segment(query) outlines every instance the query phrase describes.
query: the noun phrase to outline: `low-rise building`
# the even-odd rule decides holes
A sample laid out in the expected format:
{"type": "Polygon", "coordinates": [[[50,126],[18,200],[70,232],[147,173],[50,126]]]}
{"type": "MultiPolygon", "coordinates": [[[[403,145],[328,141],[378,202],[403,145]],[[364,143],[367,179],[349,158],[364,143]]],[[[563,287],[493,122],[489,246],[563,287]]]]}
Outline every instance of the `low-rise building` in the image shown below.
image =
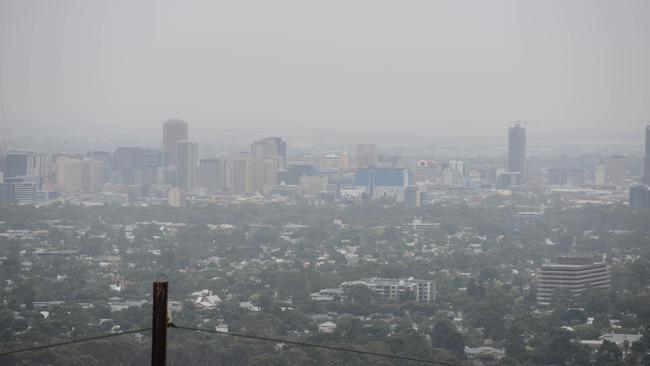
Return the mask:
{"type": "Polygon", "coordinates": [[[346,287],[360,285],[365,286],[377,292],[382,298],[398,299],[403,294],[411,294],[417,302],[424,303],[429,303],[435,301],[435,283],[431,281],[412,279],[396,279],[374,278],[367,278],[356,281],[348,281],[341,284],[344,294],[346,287]]]}

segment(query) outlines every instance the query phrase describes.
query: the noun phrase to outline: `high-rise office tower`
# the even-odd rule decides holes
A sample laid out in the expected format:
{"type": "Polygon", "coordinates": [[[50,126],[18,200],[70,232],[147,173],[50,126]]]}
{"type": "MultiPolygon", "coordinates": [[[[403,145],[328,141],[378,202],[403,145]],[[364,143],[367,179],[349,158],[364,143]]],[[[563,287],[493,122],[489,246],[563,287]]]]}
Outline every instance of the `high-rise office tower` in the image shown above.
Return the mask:
{"type": "Polygon", "coordinates": [[[110,175],[112,168],[112,154],[107,151],[91,151],[86,153],[86,156],[95,160],[101,160],[104,164],[104,182],[107,183],[110,181],[110,175]]]}
{"type": "Polygon", "coordinates": [[[629,192],[629,207],[637,209],[650,209],[650,187],[646,185],[642,184],[636,184],[631,186],[629,192]]]}
{"type": "Polygon", "coordinates": [[[163,162],[163,167],[176,166],[177,164],[177,146],[180,141],[186,141],[188,138],[188,123],[182,120],[172,119],[163,123],[163,144],[162,148],[163,154],[162,158],[163,162]]]}
{"type": "Polygon", "coordinates": [[[10,178],[23,176],[38,177],[48,175],[48,163],[46,154],[40,153],[17,151],[9,151],[6,155],[6,162],[4,174],[4,178],[10,178]]]}
{"type": "Polygon", "coordinates": [[[358,169],[363,169],[368,168],[377,167],[378,163],[378,155],[376,151],[376,146],[373,144],[358,144],[357,149],[356,164],[358,169]]]}
{"type": "Polygon", "coordinates": [[[595,166],[594,171],[594,184],[597,186],[605,186],[607,183],[606,170],[604,165],[600,164],[595,166]]]}
{"type": "Polygon", "coordinates": [[[234,156],[228,159],[229,161],[230,178],[228,184],[228,189],[234,192],[248,194],[253,192],[253,159],[247,154],[239,154],[241,155],[234,156]]]}
{"type": "Polygon", "coordinates": [[[414,178],[416,182],[428,182],[432,183],[437,181],[441,176],[442,172],[441,167],[437,163],[430,160],[422,160],[418,161],[414,170],[414,178]]]}
{"type": "Polygon", "coordinates": [[[278,137],[270,137],[254,142],[251,146],[251,156],[260,158],[263,157],[273,157],[277,158],[280,164],[280,168],[285,168],[286,164],[286,142],[282,141],[282,138],[278,137]]]}
{"type": "Polygon", "coordinates": [[[158,168],[161,163],[161,151],[146,149],[139,147],[121,147],[116,149],[112,161],[112,180],[127,185],[149,185],[154,183],[158,168]]]}
{"type": "Polygon", "coordinates": [[[179,141],[177,145],[177,156],[176,160],[177,164],[177,187],[178,187],[187,191],[192,191],[197,187],[198,169],[198,146],[196,142],[188,141],[179,141]]]}
{"type": "Polygon", "coordinates": [[[269,191],[272,186],[278,184],[278,173],[280,162],[279,157],[267,156],[265,157],[259,157],[253,158],[252,165],[253,165],[252,186],[252,190],[265,194],[269,191]]]}
{"type": "Polygon", "coordinates": [[[609,158],[606,163],[606,175],[607,183],[616,186],[621,186],[625,184],[625,156],[616,155],[609,158]]]}
{"type": "Polygon", "coordinates": [[[136,171],[138,170],[141,163],[143,147],[118,147],[113,155],[112,164],[112,179],[116,182],[128,185],[136,185],[136,171]]]}
{"type": "Polygon", "coordinates": [[[104,170],[105,166],[103,161],[91,159],[82,159],[80,168],[81,190],[85,192],[97,192],[101,191],[104,183],[104,170]]]}
{"type": "Polygon", "coordinates": [[[344,169],[344,163],[341,155],[331,153],[323,155],[320,159],[319,166],[321,171],[341,173],[344,169]]]}
{"type": "Polygon", "coordinates": [[[212,193],[223,187],[223,167],[224,165],[221,159],[215,158],[208,158],[199,160],[199,186],[207,191],[207,193],[212,193]]]}
{"type": "Polygon", "coordinates": [[[59,158],[56,162],[57,187],[59,190],[72,193],[77,192],[96,192],[101,191],[104,183],[104,162],[99,160],[85,159],[59,158]]]}
{"type": "Polygon", "coordinates": [[[650,125],[649,123],[646,127],[645,140],[645,158],[644,173],[642,179],[642,183],[647,184],[645,185],[650,185],[650,125]]]}
{"type": "Polygon", "coordinates": [[[526,173],[526,130],[518,123],[509,128],[508,149],[508,159],[506,168],[508,172],[512,173],[516,172],[520,172],[520,180],[525,183],[526,173]]]}

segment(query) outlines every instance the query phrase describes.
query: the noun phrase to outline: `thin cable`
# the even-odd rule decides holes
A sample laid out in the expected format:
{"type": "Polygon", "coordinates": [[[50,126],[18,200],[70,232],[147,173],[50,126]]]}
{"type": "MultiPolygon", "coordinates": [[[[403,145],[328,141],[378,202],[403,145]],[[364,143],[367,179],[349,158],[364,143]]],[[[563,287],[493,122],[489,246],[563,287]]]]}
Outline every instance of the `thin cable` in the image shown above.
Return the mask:
{"type": "Polygon", "coordinates": [[[418,362],[444,366],[462,366],[461,364],[410,357],[384,353],[333,346],[323,345],[305,342],[302,342],[278,338],[266,337],[236,333],[202,329],[182,326],[178,326],[174,324],[169,324],[169,328],[174,328],[182,330],[195,331],[222,335],[257,340],[282,343],[306,347],[325,349],[334,351],[354,353],[387,358],[418,362]]]}
{"type": "Polygon", "coordinates": [[[89,337],[75,339],[73,340],[61,342],[26,348],[7,351],[0,352],[0,357],[14,354],[34,351],[52,348],[67,345],[86,342],[89,341],[108,338],[151,330],[153,328],[141,328],[117,333],[107,334],[89,337]]]}

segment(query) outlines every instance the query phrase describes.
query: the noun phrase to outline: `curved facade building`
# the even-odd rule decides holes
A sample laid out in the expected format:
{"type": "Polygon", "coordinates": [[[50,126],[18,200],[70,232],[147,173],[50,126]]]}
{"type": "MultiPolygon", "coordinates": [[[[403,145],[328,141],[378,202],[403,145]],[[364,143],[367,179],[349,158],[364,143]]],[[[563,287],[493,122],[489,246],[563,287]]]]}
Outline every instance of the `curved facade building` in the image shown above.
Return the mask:
{"type": "Polygon", "coordinates": [[[563,257],[565,258],[558,258],[558,263],[545,265],[542,266],[538,274],[537,283],[537,302],[541,305],[548,305],[551,303],[553,292],[558,289],[565,288],[571,291],[574,296],[578,296],[588,289],[593,288],[609,288],[611,284],[609,266],[605,263],[594,263],[591,259],[563,257]]]}

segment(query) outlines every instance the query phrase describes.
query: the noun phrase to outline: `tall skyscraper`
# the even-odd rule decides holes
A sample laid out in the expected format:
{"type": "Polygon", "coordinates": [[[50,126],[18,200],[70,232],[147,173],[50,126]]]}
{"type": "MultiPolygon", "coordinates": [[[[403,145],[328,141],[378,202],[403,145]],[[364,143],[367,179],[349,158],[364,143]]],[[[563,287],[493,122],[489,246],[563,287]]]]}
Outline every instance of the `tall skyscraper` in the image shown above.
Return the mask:
{"type": "Polygon", "coordinates": [[[650,187],[646,185],[642,184],[636,184],[631,186],[629,192],[629,207],[636,209],[650,209],[650,187]]]}
{"type": "Polygon", "coordinates": [[[644,173],[642,179],[642,183],[647,184],[645,185],[650,185],[650,125],[649,123],[646,127],[645,140],[645,158],[644,173]]]}
{"type": "Polygon", "coordinates": [[[247,154],[241,154],[230,158],[229,159],[229,168],[230,172],[228,182],[228,189],[237,193],[249,194],[254,192],[253,187],[253,174],[254,176],[253,159],[247,154]]]}
{"type": "Polygon", "coordinates": [[[117,148],[113,156],[112,173],[112,180],[128,185],[149,185],[154,183],[158,168],[161,163],[161,151],[146,149],[139,147],[121,147],[117,148]]]}
{"type": "Polygon", "coordinates": [[[267,156],[265,157],[259,157],[253,158],[252,165],[253,169],[252,182],[252,190],[265,194],[270,191],[271,186],[278,184],[278,172],[280,164],[280,157],[267,156]]]}
{"type": "Polygon", "coordinates": [[[82,159],[80,168],[81,190],[85,192],[98,192],[102,190],[104,182],[104,170],[105,166],[103,161],[91,159],[82,159]]]}
{"type": "Polygon", "coordinates": [[[526,129],[518,123],[509,128],[508,151],[508,159],[506,168],[508,172],[520,172],[520,181],[525,182],[527,173],[526,168],[526,129]]]}
{"type": "Polygon", "coordinates": [[[222,160],[217,158],[208,158],[199,160],[199,186],[207,191],[207,193],[212,193],[220,189],[224,188],[224,165],[222,160]]]}
{"type": "Polygon", "coordinates": [[[376,146],[373,144],[358,144],[357,149],[356,164],[358,169],[363,169],[377,167],[378,163],[378,155],[376,151],[376,146]]]}
{"type": "Polygon", "coordinates": [[[278,159],[280,164],[280,168],[285,168],[286,164],[286,157],[287,153],[286,142],[282,141],[282,138],[278,137],[270,137],[254,142],[251,146],[251,156],[258,158],[267,157],[274,157],[278,159]]]}
{"type": "Polygon", "coordinates": [[[112,168],[112,154],[107,151],[91,151],[86,153],[86,156],[95,160],[101,160],[104,164],[104,182],[107,183],[110,181],[110,177],[112,168]]]}
{"type": "Polygon", "coordinates": [[[10,178],[22,176],[38,177],[48,175],[48,163],[46,154],[40,153],[17,151],[9,151],[6,155],[6,164],[4,174],[4,178],[10,178]]]}
{"type": "Polygon", "coordinates": [[[136,185],[136,172],[141,162],[143,148],[137,147],[118,147],[113,155],[112,164],[112,169],[113,173],[111,175],[114,181],[120,183],[128,185],[136,185]]]}
{"type": "Polygon", "coordinates": [[[188,138],[188,125],[186,121],[175,119],[164,122],[163,127],[163,144],[162,148],[163,154],[163,167],[176,166],[177,164],[177,146],[180,141],[186,141],[188,138]]]}
{"type": "Polygon", "coordinates": [[[176,160],[177,164],[177,187],[178,187],[187,191],[192,191],[197,187],[198,169],[198,146],[196,142],[188,141],[179,141],[177,145],[177,156],[176,160]]]}

